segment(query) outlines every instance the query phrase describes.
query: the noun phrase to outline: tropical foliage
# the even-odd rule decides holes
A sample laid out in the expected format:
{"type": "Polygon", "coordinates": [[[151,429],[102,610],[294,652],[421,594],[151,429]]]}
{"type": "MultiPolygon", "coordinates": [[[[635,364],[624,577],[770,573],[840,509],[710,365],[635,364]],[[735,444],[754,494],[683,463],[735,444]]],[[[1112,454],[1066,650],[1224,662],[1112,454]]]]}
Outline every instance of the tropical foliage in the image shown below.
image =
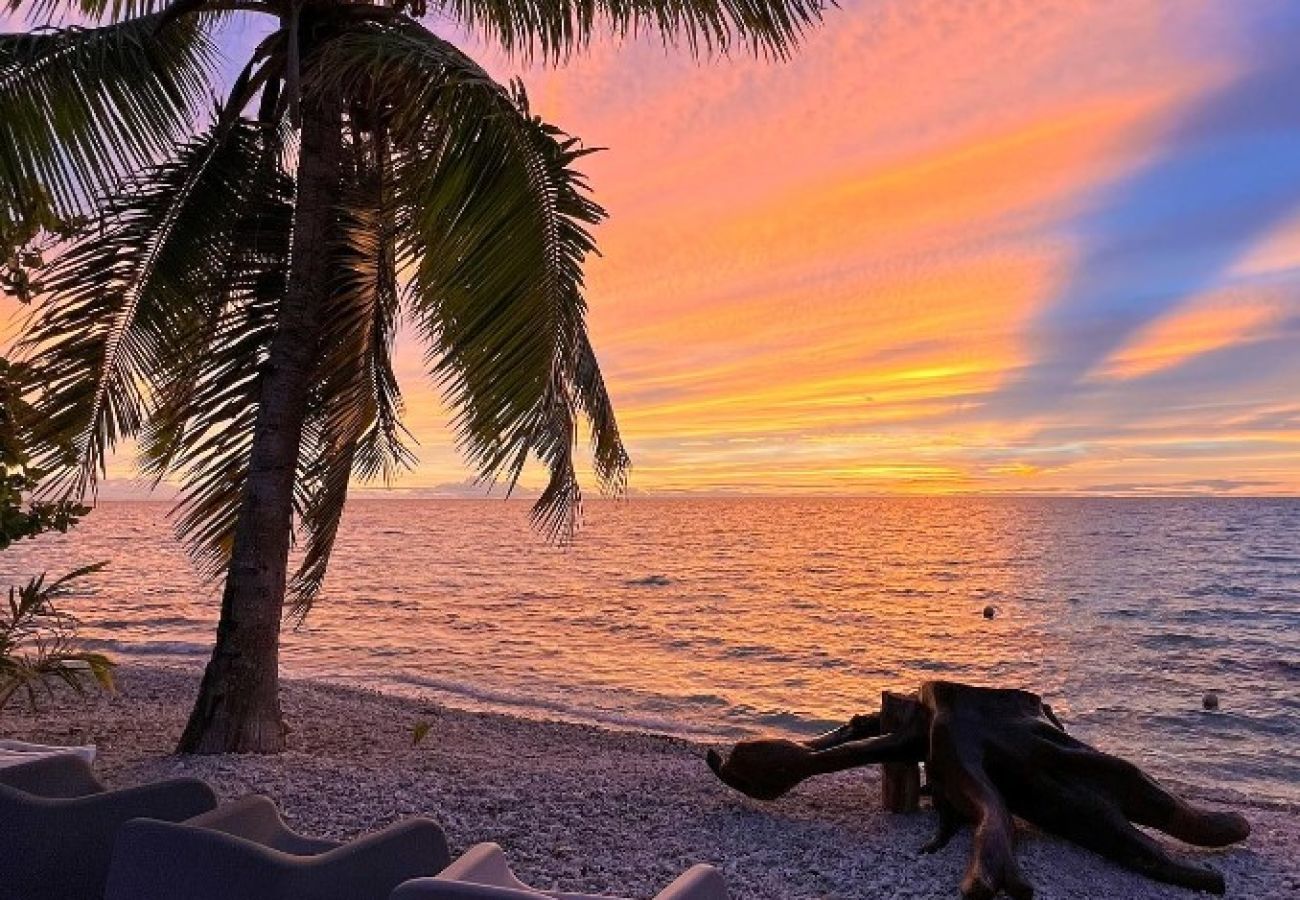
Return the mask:
{"type": "MultiPolygon", "coordinates": [[[[7,606],[0,610],[0,712],[16,696],[24,693],[30,705],[35,706],[41,689],[58,681],[81,693],[90,682],[111,689],[113,663],[103,654],[83,650],[77,640],[77,619],[55,607],[55,598],[66,591],[73,580],[98,570],[103,563],[79,569],[51,582],[44,574],[31,578],[25,585],[9,589],[7,606]]],[[[15,541],[36,536],[47,531],[66,532],[88,509],[69,501],[30,501],[24,496],[37,487],[42,473],[32,467],[23,448],[25,436],[32,423],[34,410],[22,400],[27,369],[0,358],[0,549],[6,549],[15,541]]]]}
{"type": "Polygon", "coordinates": [[[67,591],[74,580],[99,570],[103,563],[76,570],[53,581],[47,581],[45,575],[35,577],[23,586],[9,588],[7,606],[0,611],[0,713],[17,696],[24,696],[32,709],[36,708],[42,692],[48,692],[54,684],[64,684],[80,695],[93,685],[106,690],[113,690],[113,662],[103,654],[83,649],[77,637],[78,622],[75,617],[55,607],[55,599],[67,591]]]}
{"type": "Polygon", "coordinates": [[[38,418],[37,412],[23,397],[30,389],[31,371],[27,366],[0,358],[0,550],[8,548],[13,542],[49,531],[65,532],[89,511],[86,507],[66,499],[50,500],[30,500],[27,495],[38,487],[43,472],[33,466],[26,448],[33,427],[38,418]]]}
{"type": "MultiPolygon", "coordinates": [[[[695,52],[724,52],[737,44],[780,57],[822,12],[822,0],[478,0],[359,2],[355,0],[37,0],[24,11],[35,21],[72,10],[93,23],[0,37],[0,222],[11,244],[29,237],[33,224],[89,220],[39,280],[39,304],[21,350],[41,381],[37,465],[58,470],[58,490],[92,494],[109,453],[126,438],[138,440],[145,472],[183,485],[177,527],[206,571],[228,574],[217,646],[199,707],[209,712],[260,691],[247,667],[238,691],[217,663],[274,669],[278,615],[288,582],[297,609],[305,614],[322,584],[351,480],[387,479],[413,461],[391,358],[394,335],[406,325],[424,341],[430,372],[444,391],[461,448],[484,480],[515,484],[532,458],[548,473],[532,516],[547,534],[564,539],[577,527],[582,496],[573,452],[584,427],[590,434],[593,473],[606,491],[621,491],[630,465],[585,324],[584,263],[595,248],[592,229],[604,216],[579,168],[588,149],[531,112],[522,85],[504,85],[420,20],[426,15],[457,19],[518,56],[560,62],[602,31],[625,37],[653,28],[695,52]],[[228,92],[206,113],[216,46],[252,20],[264,22],[228,92]],[[291,527],[304,537],[302,561],[291,579],[283,570],[291,527]],[[256,619],[258,634],[238,632],[256,619]]],[[[275,746],[260,724],[254,736],[215,740],[203,746],[275,746]]]]}
{"type": "MultiPolygon", "coordinates": [[[[328,265],[331,282],[300,459],[297,511],[308,545],[294,584],[300,601],[309,601],[321,583],[350,476],[383,479],[411,463],[389,351],[403,318],[425,336],[433,373],[448,392],[461,445],[486,479],[517,480],[531,452],[551,473],[535,515],[550,533],[563,534],[575,524],[580,496],[572,452],[579,413],[593,424],[595,471],[608,487],[618,489],[628,462],[585,327],[581,264],[593,247],[589,229],[603,216],[574,165],[585,153],[578,143],[530,114],[522,91],[499,86],[469,60],[416,22],[378,10],[320,44],[296,91],[337,93],[350,109],[344,131],[345,170],[328,265]]],[[[145,471],[185,485],[178,525],[206,569],[219,574],[229,555],[259,398],[258,379],[275,333],[275,313],[287,287],[293,205],[291,102],[279,97],[289,86],[290,35],[282,28],[265,39],[210,127],[103,199],[90,226],[43,276],[42,304],[22,347],[46,386],[37,402],[49,414],[40,444],[63,460],[71,447],[75,461],[60,486],[91,491],[109,450],[126,437],[139,437],[145,471]]],[[[165,124],[190,84],[181,74],[205,57],[191,29],[154,66],[153,88],[132,109],[130,132],[171,133],[165,124]]],[[[33,155],[29,175],[51,182],[70,206],[78,200],[65,170],[74,159],[33,155]]],[[[107,160],[117,169],[152,149],[138,141],[107,160]]]]}

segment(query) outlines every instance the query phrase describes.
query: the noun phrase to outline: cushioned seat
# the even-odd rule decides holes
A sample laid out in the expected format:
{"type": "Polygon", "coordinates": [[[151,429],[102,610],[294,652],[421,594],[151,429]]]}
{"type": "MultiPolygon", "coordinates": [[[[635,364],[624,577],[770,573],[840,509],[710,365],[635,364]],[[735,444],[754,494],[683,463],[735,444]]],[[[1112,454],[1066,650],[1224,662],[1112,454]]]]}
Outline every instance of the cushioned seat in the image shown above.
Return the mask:
{"type": "MultiPolygon", "coordinates": [[[[512,871],[501,848],[497,844],[485,843],[474,846],[435,877],[418,879],[406,883],[392,893],[390,900],[616,900],[606,897],[586,894],[546,892],[533,889],[519,880],[512,871]]],[[[727,892],[721,874],[712,866],[696,865],[684,873],[656,896],[654,900],[727,900],[727,892]]]]}
{"type": "Polygon", "coordinates": [[[9,739],[0,739],[0,768],[23,764],[44,756],[67,755],[77,755],[89,764],[95,763],[96,749],[93,745],[79,746],[60,746],[44,745],[9,739]]]}
{"type": "Polygon", "coordinates": [[[447,864],[450,856],[442,829],[432,821],[414,818],[345,844],[300,836],[285,827],[271,800],[250,796],[183,823],[139,819],[123,826],[115,850],[104,900],[385,900],[394,888],[407,880],[440,872],[447,864]]]}
{"type": "Polygon", "coordinates": [[[222,804],[212,811],[185,821],[186,825],[195,826],[221,832],[252,841],[265,847],[292,855],[309,856],[329,851],[341,846],[340,842],[300,835],[290,830],[284,822],[278,809],[270,798],[259,795],[249,795],[237,800],[222,804]]]}
{"type": "Polygon", "coordinates": [[[21,764],[0,768],[0,785],[11,787],[31,795],[48,798],[70,798],[105,793],[107,789],[94,772],[89,763],[83,757],[58,754],[53,756],[39,755],[21,764]]]}
{"type": "Polygon", "coordinates": [[[0,900],[102,900],[115,840],[122,825],[141,816],[173,821],[190,818],[216,807],[216,797],[209,787],[197,779],[182,779],[113,791],[107,791],[81,756],[55,755],[0,770],[0,900]]]}

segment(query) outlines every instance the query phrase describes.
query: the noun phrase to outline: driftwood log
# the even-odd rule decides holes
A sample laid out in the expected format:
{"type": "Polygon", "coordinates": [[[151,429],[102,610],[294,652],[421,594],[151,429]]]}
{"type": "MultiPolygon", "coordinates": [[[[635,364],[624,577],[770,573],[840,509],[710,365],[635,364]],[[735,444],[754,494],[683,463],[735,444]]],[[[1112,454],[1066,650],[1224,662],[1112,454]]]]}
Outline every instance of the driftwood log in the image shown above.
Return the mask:
{"type": "Polygon", "coordinates": [[[942,681],[925,682],[916,695],[885,694],[881,714],[857,716],[838,729],[813,740],[756,739],[738,743],[725,759],[715,751],[708,752],[708,765],[727,785],[757,800],[775,800],[808,777],[874,764],[886,765],[884,799],[887,809],[916,808],[909,775],[923,761],[933,804],[939,815],[938,833],[921,851],[930,853],[946,845],[963,821],[973,826],[973,850],[961,887],[964,898],[990,898],[1002,891],[1019,900],[1034,893],[1014,858],[1014,815],[1156,880],[1218,894],[1225,892],[1224,880],[1218,872],[1177,859],[1135,825],[1145,825],[1197,846],[1222,847],[1247,838],[1251,828],[1241,815],[1197,808],[1169,792],[1129,762],[1090,747],[1068,734],[1041,697],[1025,691],[983,688],[942,681]]]}

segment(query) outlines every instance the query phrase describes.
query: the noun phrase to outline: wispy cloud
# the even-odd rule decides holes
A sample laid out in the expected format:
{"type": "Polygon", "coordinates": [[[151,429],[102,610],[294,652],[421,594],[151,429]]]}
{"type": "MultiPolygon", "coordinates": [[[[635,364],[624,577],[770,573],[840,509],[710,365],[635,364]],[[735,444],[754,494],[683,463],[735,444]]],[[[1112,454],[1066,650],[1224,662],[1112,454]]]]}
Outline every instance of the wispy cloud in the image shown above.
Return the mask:
{"type": "MultiPolygon", "coordinates": [[[[591,325],[635,460],[633,488],[650,491],[1032,491],[1077,493],[1300,492],[1300,353],[1300,121],[1295,117],[1300,8],[1291,0],[1230,4],[1209,0],[848,0],[790,63],[770,64],[743,56],[694,62],[648,38],[600,42],[565,68],[523,71],[536,110],[605,150],[584,163],[612,219],[598,231],[603,254],[590,271],[591,325]]],[[[403,336],[397,361],[422,459],[401,489],[460,483],[465,475],[415,343],[403,336]]],[[[460,36],[503,78],[521,67],[471,37],[460,36]]]]}

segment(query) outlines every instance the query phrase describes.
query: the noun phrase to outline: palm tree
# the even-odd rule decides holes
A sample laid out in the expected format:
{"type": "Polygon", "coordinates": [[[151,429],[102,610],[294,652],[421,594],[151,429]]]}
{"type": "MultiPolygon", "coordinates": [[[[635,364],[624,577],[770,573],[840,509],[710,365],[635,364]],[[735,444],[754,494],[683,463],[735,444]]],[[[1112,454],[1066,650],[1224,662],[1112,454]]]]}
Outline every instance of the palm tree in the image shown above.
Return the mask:
{"type": "MultiPolygon", "coordinates": [[[[182,482],[177,528],[206,572],[226,577],[216,644],[179,749],[186,752],[278,751],[286,738],[278,699],[278,643],[286,601],[304,615],[322,583],[351,478],[387,478],[410,462],[390,353],[398,323],[407,321],[426,341],[431,372],[446,392],[461,448],[485,480],[515,481],[533,456],[550,472],[532,517],[549,535],[564,537],[576,526],[580,496],[573,455],[581,418],[589,424],[595,473],[605,489],[621,490],[629,462],[584,324],[583,263],[594,248],[591,229],[603,216],[575,165],[587,151],[574,139],[531,114],[521,86],[501,86],[470,58],[422,24],[426,0],[77,0],[75,9],[100,25],[0,36],[0,224],[90,214],[90,223],[44,274],[23,352],[44,380],[43,468],[63,462],[67,490],[92,493],[108,452],[124,438],[138,439],[144,471],[182,482]],[[258,15],[270,23],[223,99],[195,134],[223,24],[258,15]],[[302,563],[291,577],[288,562],[295,531],[306,536],[302,563]]],[[[737,44],[782,56],[822,13],[821,0],[451,0],[431,8],[489,36],[512,54],[560,63],[602,29],[623,37],[653,27],[699,54],[737,44]]],[[[58,0],[37,1],[28,18],[66,12],[58,0]]]]}

